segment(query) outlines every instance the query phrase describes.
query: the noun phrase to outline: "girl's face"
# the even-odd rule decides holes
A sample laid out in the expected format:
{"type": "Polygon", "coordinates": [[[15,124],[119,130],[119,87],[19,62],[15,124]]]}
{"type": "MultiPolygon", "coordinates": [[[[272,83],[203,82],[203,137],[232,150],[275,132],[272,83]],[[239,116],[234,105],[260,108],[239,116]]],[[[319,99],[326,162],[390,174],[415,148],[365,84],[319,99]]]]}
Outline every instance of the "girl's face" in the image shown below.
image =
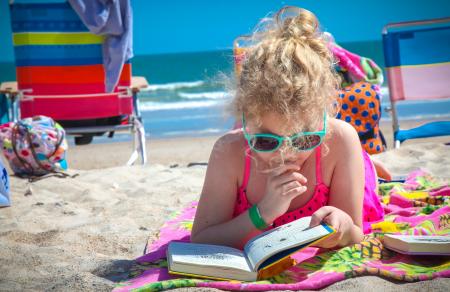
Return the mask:
{"type": "MultiPolygon", "coordinates": [[[[300,165],[302,165],[314,150],[304,151],[298,151],[289,145],[289,141],[285,140],[279,149],[273,152],[253,152],[254,154],[269,166],[270,169],[287,163],[294,163],[300,165]]],[[[262,116],[259,125],[253,121],[246,121],[246,129],[249,134],[254,134],[267,133],[285,137],[289,137],[297,133],[292,125],[287,125],[285,120],[281,118],[281,116],[275,113],[267,113],[262,116]]]]}

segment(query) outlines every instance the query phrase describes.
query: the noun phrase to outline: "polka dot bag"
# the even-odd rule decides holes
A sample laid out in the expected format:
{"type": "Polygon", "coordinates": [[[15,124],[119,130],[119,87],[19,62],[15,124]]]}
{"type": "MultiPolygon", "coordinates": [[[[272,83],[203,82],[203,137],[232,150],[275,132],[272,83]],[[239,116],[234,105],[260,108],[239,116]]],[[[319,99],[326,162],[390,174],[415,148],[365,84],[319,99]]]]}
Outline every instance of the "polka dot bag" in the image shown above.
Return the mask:
{"type": "Polygon", "coordinates": [[[67,148],[68,148],[64,129],[50,118],[45,116],[36,116],[21,120],[16,123],[7,123],[0,126],[0,144],[2,147],[4,155],[8,161],[11,168],[16,175],[21,176],[40,176],[51,173],[60,173],[68,168],[65,157],[67,148]]]}
{"type": "Polygon", "coordinates": [[[383,136],[379,128],[379,121],[381,117],[381,106],[379,93],[376,86],[368,82],[362,81],[351,84],[345,87],[340,91],[338,100],[340,107],[337,118],[345,121],[351,124],[356,129],[363,147],[369,154],[374,154],[379,153],[385,150],[386,144],[383,136]]]}

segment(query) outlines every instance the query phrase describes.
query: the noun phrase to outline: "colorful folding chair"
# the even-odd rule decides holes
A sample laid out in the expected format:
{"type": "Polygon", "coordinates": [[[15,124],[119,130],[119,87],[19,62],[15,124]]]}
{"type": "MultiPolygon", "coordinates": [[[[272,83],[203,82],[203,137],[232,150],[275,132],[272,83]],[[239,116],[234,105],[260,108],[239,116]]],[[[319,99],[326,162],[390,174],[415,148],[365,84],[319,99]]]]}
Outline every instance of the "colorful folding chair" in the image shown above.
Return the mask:
{"type": "Polygon", "coordinates": [[[385,60],[391,104],[392,119],[394,136],[394,147],[398,148],[403,141],[410,139],[450,135],[450,121],[431,122],[416,128],[405,130],[400,129],[398,116],[396,108],[396,103],[408,100],[426,100],[450,98],[450,17],[447,18],[408,22],[394,23],[386,25],[382,31],[385,60]]]}
{"type": "Polygon", "coordinates": [[[135,136],[135,150],[127,164],[132,164],[140,154],[142,163],[146,163],[145,134],[137,108],[137,92],[140,85],[131,90],[131,63],[124,64],[118,84],[113,92],[105,92],[105,75],[102,57],[102,43],[103,37],[90,33],[79,17],[67,2],[56,3],[12,3],[10,6],[17,79],[19,95],[20,117],[24,118],[36,115],[43,115],[51,117],[65,127],[67,133],[74,135],[76,144],[88,144],[94,135],[100,135],[109,132],[111,137],[115,131],[129,131],[135,136]]]}

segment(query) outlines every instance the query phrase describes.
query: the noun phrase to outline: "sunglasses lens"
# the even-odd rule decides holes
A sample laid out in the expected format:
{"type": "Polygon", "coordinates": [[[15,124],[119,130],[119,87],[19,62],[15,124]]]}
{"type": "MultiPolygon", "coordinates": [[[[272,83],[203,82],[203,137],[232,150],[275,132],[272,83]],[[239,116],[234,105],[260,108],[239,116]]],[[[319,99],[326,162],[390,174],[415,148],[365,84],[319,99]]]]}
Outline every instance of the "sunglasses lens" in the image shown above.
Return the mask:
{"type": "Polygon", "coordinates": [[[300,136],[292,140],[292,146],[299,150],[306,150],[311,149],[318,146],[321,142],[321,137],[318,135],[303,135],[305,136],[300,136]]]}
{"type": "Polygon", "coordinates": [[[256,136],[258,137],[253,137],[250,141],[250,146],[254,149],[258,151],[270,151],[275,149],[278,147],[279,141],[276,139],[272,137],[256,136]]]}

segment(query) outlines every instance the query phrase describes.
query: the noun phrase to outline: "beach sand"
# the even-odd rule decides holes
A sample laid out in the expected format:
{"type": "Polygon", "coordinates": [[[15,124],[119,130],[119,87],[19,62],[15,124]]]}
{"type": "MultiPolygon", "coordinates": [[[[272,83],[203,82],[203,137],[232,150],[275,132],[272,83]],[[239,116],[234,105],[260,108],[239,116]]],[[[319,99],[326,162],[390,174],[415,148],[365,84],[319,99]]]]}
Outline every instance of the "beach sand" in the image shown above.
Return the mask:
{"type": "MultiPolygon", "coordinates": [[[[114,281],[125,278],[133,259],[142,255],[147,239],[154,238],[169,214],[184,207],[188,202],[198,199],[207,166],[201,164],[188,167],[188,163],[206,163],[216,137],[184,138],[148,141],[149,165],[128,167],[124,166],[131,149],[127,143],[110,143],[73,147],[68,151],[70,172],[79,176],[65,179],[51,177],[31,184],[31,195],[25,195],[30,187],[26,180],[11,177],[12,207],[0,209],[0,291],[107,291],[113,289],[114,281]]],[[[450,172],[450,148],[441,142],[449,142],[449,137],[404,144],[401,148],[378,155],[379,160],[385,162],[395,174],[401,175],[419,167],[427,169],[436,175],[449,178],[450,172]]],[[[335,291],[343,290],[358,291],[364,290],[405,291],[449,291],[450,279],[439,279],[416,283],[396,283],[372,276],[365,276],[336,283],[324,289],[335,291]]],[[[384,125],[386,134],[390,137],[388,125],[384,125]]],[[[177,290],[199,290],[191,288],[177,290]]]]}

